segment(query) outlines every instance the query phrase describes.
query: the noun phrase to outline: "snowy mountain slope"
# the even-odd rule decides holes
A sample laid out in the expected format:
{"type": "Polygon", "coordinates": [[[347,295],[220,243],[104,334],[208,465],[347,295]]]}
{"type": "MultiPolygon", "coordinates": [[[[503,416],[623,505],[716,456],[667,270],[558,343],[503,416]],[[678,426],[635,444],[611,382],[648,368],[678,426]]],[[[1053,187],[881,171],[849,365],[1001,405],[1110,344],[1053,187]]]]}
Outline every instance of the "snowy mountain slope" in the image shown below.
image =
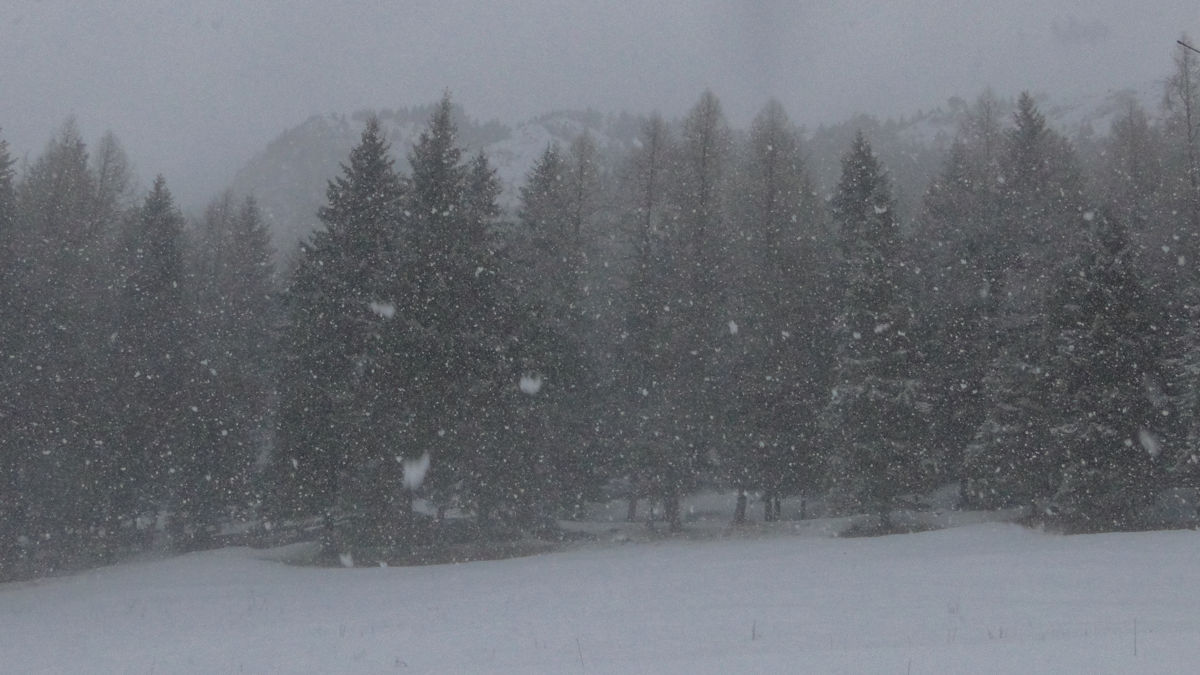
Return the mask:
{"type": "Polygon", "coordinates": [[[6,672],[37,673],[757,673],[1193,673],[1200,657],[1200,541],[1195,530],[1063,537],[1001,524],[986,524],[920,534],[862,539],[792,536],[607,545],[520,559],[415,568],[320,569],[287,566],[251,549],[231,549],[97,570],[70,577],[0,586],[0,648],[6,672]]]}

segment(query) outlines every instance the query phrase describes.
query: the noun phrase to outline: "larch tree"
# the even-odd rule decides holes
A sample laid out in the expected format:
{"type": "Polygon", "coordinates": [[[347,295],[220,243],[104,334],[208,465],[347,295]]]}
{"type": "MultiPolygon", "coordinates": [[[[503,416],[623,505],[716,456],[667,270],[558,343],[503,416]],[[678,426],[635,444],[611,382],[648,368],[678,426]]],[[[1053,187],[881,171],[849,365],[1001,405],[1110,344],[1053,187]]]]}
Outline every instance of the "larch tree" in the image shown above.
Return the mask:
{"type": "Polygon", "coordinates": [[[197,351],[201,362],[201,386],[204,392],[203,439],[218,458],[212,477],[225,504],[247,507],[263,498],[252,479],[272,447],[273,431],[270,424],[275,376],[278,313],[269,230],[253,197],[238,202],[228,191],[209,205],[199,226],[192,247],[193,304],[196,316],[197,351]]]}
{"type": "Polygon", "coordinates": [[[735,523],[745,521],[746,489],[762,490],[767,521],[778,518],[779,500],[784,492],[815,487],[819,470],[817,428],[805,422],[818,417],[812,413],[823,405],[828,389],[827,328],[811,320],[827,311],[827,271],[821,249],[825,244],[818,203],[806,171],[798,134],[778,101],[769,102],[754,120],[731,201],[731,220],[738,235],[733,247],[730,357],[734,362],[726,395],[730,403],[726,413],[733,432],[729,443],[722,450],[727,474],[740,491],[735,523]]]}
{"type": "Polygon", "coordinates": [[[619,348],[621,369],[615,412],[621,419],[620,455],[614,461],[630,482],[627,519],[636,520],[638,501],[643,496],[662,496],[661,482],[668,474],[671,461],[671,397],[666,388],[665,376],[670,367],[667,333],[672,280],[670,274],[670,233],[675,211],[668,191],[673,172],[676,148],[670,129],[660,116],[654,115],[642,126],[637,147],[628,161],[623,177],[623,189],[630,197],[622,214],[622,231],[629,245],[628,279],[623,300],[625,309],[623,336],[619,348]]]}
{"type": "MultiPolygon", "coordinates": [[[[115,370],[111,352],[117,267],[112,245],[118,226],[118,197],[99,183],[86,146],[73,121],[67,121],[14,187],[17,216],[11,239],[16,259],[10,308],[18,322],[9,328],[18,335],[15,351],[7,356],[12,385],[10,396],[16,404],[10,438],[22,459],[13,498],[19,505],[21,529],[33,540],[53,550],[44,551],[47,560],[63,560],[82,552],[95,532],[119,530],[115,525],[132,514],[129,478],[121,469],[130,465],[117,438],[124,421],[112,411],[115,370]]],[[[119,185],[128,180],[115,178],[106,185],[119,185]]],[[[115,142],[109,146],[115,157],[120,154],[115,142]]]]}
{"type": "Polygon", "coordinates": [[[726,298],[731,237],[726,216],[726,194],[732,135],[718,99],[711,91],[705,91],[682,122],[671,194],[673,204],[667,263],[670,275],[663,315],[667,322],[666,367],[659,375],[663,394],[671,407],[668,416],[676,427],[664,438],[671,447],[667,449],[658,482],[666,518],[671,529],[681,529],[680,499],[694,484],[704,464],[711,462],[718,445],[727,441],[728,430],[721,407],[719,379],[725,372],[722,351],[730,337],[726,298]]]}
{"type": "MultiPolygon", "coordinates": [[[[1170,190],[1176,209],[1187,215],[1188,231],[1182,233],[1190,255],[1195,258],[1200,248],[1196,233],[1200,231],[1200,56],[1181,43],[1174,59],[1174,71],[1167,79],[1163,102],[1165,116],[1165,133],[1171,141],[1170,190]]],[[[1184,33],[1179,41],[1190,45],[1190,38],[1184,33]]]]}
{"type": "Polygon", "coordinates": [[[1001,124],[1000,103],[991,92],[984,92],[962,119],[941,170],[927,189],[910,247],[921,313],[915,331],[928,353],[940,355],[926,362],[925,375],[935,407],[947,413],[932,418],[929,441],[935,473],[944,479],[961,478],[964,448],[970,442],[988,410],[982,383],[994,359],[996,316],[1011,255],[1005,251],[1005,234],[1001,224],[1004,183],[1002,167],[1005,134],[1001,124]]]}

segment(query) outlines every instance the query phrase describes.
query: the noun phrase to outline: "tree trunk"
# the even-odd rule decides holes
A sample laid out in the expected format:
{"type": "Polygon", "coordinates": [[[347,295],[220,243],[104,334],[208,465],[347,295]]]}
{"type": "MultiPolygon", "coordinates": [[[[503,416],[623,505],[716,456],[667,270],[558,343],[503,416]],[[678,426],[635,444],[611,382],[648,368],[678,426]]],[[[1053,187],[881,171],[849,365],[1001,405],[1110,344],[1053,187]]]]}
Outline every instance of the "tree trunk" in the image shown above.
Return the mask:
{"type": "Polygon", "coordinates": [[[878,512],[881,532],[885,534],[893,532],[893,523],[891,517],[891,512],[890,505],[886,501],[879,505],[878,512]]]}
{"type": "Polygon", "coordinates": [[[743,524],[746,522],[747,500],[747,496],[744,489],[739,489],[736,505],[734,519],[734,524],[743,524]]]}
{"type": "Polygon", "coordinates": [[[627,522],[635,522],[637,512],[638,498],[636,494],[634,495],[630,495],[628,501],[628,505],[626,519],[627,522]]]}
{"type": "Polygon", "coordinates": [[[477,507],[476,520],[479,531],[486,536],[491,532],[493,503],[491,499],[481,497],[478,502],[477,507]]]}
{"type": "Polygon", "coordinates": [[[668,528],[670,532],[680,532],[682,527],[680,497],[677,491],[671,490],[665,494],[663,499],[664,509],[664,517],[668,523],[668,528]]]}

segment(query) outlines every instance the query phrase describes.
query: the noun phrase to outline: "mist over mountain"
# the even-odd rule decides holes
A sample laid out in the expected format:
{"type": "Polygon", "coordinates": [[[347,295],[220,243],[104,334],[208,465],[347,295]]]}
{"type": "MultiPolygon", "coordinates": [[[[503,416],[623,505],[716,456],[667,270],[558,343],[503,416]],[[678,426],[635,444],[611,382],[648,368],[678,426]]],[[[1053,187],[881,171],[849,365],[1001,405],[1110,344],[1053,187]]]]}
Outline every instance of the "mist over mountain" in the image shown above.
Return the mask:
{"type": "MultiPolygon", "coordinates": [[[[328,181],[339,173],[340,164],[357,141],[367,118],[375,114],[385,132],[398,170],[408,172],[408,155],[435,106],[427,104],[398,109],[362,110],[347,114],[314,115],[277,135],[235,172],[230,186],[238,194],[255,196],[271,225],[276,251],[283,257],[318,226],[317,209],[325,203],[328,181]]],[[[862,113],[837,123],[804,128],[805,153],[819,194],[828,196],[836,182],[843,153],[859,130],[865,132],[894,180],[899,211],[910,216],[941,165],[945,153],[970,105],[968,98],[958,95],[907,116],[885,119],[862,113]]],[[[599,160],[609,173],[619,171],[619,162],[635,146],[637,134],[648,116],[629,113],[603,113],[592,110],[562,110],[545,113],[514,125],[474,117],[472,111],[456,104],[454,109],[462,146],[470,153],[483,151],[497,171],[503,189],[498,202],[508,215],[515,215],[520,189],[536,159],[553,142],[565,147],[583,132],[591,135],[599,150],[599,160]]],[[[1148,82],[1141,85],[1074,97],[1037,96],[1050,125],[1085,147],[1091,139],[1106,136],[1114,119],[1125,113],[1132,102],[1151,112],[1158,109],[1162,93],[1161,82],[1148,82]]],[[[1015,110],[1015,92],[998,92],[1005,119],[1015,110]]]]}

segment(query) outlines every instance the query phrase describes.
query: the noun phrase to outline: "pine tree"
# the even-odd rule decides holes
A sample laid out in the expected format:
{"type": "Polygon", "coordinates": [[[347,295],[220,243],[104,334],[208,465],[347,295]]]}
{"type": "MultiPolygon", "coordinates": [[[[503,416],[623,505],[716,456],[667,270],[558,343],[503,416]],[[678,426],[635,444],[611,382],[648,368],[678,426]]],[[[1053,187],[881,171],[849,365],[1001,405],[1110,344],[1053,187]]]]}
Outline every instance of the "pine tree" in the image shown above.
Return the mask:
{"type": "Polygon", "coordinates": [[[908,330],[913,318],[907,295],[899,230],[888,180],[861,132],[844,158],[842,175],[830,206],[843,254],[845,293],[833,329],[836,340],[834,388],[826,415],[826,429],[832,454],[831,475],[835,485],[879,515],[885,530],[890,527],[889,515],[893,499],[904,490],[920,485],[925,459],[918,444],[930,409],[915,370],[916,353],[908,330]]]}

